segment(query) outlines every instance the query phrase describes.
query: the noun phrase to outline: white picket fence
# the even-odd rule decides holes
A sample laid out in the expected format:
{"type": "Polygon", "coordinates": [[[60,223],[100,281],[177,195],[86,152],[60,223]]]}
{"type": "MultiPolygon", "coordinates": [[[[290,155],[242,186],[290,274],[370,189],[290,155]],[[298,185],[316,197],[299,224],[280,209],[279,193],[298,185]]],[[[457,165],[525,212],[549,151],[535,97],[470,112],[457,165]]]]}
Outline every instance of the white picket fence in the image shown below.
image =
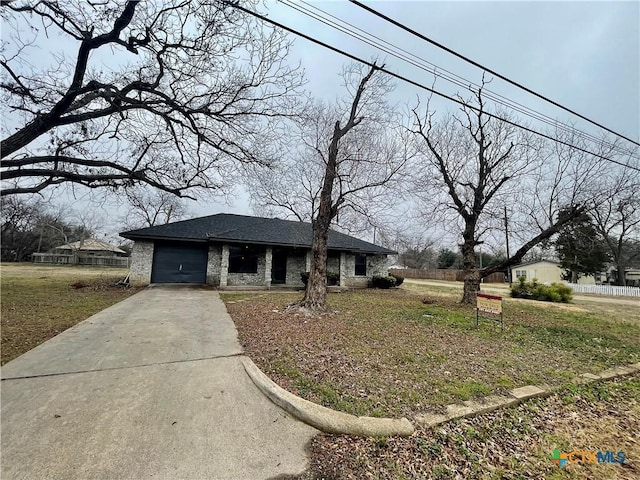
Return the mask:
{"type": "Polygon", "coordinates": [[[572,288],[574,293],[580,293],[615,296],[621,296],[640,297],[640,287],[605,285],[597,285],[581,284],[565,283],[572,288]]]}

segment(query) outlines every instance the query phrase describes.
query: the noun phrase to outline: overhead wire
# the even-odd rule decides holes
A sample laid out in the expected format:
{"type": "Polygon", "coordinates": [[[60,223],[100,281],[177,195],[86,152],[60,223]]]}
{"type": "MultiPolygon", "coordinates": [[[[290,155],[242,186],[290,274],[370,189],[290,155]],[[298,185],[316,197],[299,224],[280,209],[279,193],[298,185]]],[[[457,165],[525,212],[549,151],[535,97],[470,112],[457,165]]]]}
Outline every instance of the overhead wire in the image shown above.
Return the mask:
{"type": "MultiPolygon", "coordinates": [[[[277,0],[282,4],[358,40],[438,77],[465,89],[472,87],[479,89],[481,86],[441,67],[358,27],[322,9],[303,0],[299,0],[299,3],[306,4],[312,9],[317,10],[320,14],[293,2],[289,0],[277,0]],[[321,15],[322,14],[335,20],[329,20],[321,15]],[[427,68],[427,64],[433,68],[427,68]]],[[[614,144],[562,122],[493,91],[483,87],[483,95],[494,102],[514,110],[538,121],[545,123],[566,133],[572,133],[589,141],[604,145],[620,154],[633,156],[630,152],[619,145],[614,144]]]]}
{"type": "MultiPolygon", "coordinates": [[[[397,79],[405,82],[474,111],[481,112],[480,108],[415,81],[381,66],[317,39],[283,24],[257,12],[248,9],[235,2],[223,0],[227,4],[243,12],[281,29],[298,36],[350,59],[381,71],[397,79]]],[[[481,111],[486,116],[503,122],[552,141],[558,143],[617,165],[640,172],[640,168],[616,160],[572,144],[504,118],[490,112],[481,111]]]]}
{"type": "Polygon", "coordinates": [[[640,142],[636,141],[605,126],[543,95],[538,93],[531,89],[473,60],[418,32],[390,17],[389,17],[357,0],[349,0],[349,2],[409,33],[465,61],[470,64],[487,72],[504,81],[525,91],[530,94],[535,96],[602,129],[607,131],[640,147],[640,142]]]}

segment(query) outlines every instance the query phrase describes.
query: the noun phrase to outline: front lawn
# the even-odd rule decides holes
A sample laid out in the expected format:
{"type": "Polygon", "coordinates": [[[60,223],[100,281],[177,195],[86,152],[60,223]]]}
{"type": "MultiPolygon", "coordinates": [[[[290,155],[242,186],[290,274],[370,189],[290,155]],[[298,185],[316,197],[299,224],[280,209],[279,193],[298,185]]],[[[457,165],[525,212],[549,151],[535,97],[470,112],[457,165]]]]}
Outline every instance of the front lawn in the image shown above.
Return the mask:
{"type": "Polygon", "coordinates": [[[640,478],[640,442],[637,435],[640,430],[640,375],[631,378],[566,388],[546,399],[534,399],[519,405],[470,418],[449,422],[433,429],[418,428],[412,437],[380,439],[320,434],[310,442],[310,469],[293,480],[350,479],[379,479],[494,480],[565,479],[634,480],[640,478]],[[562,468],[551,460],[556,449],[563,453],[576,451],[624,453],[625,463],[566,464],[562,468]]]}
{"type": "Polygon", "coordinates": [[[237,326],[245,351],[267,375],[283,387],[304,398],[329,407],[357,415],[407,417],[411,419],[420,413],[439,411],[444,405],[490,394],[501,394],[513,388],[529,384],[561,385],[580,373],[591,372],[596,373],[606,368],[640,361],[640,308],[618,305],[615,317],[596,304],[580,303],[569,305],[544,304],[505,298],[505,332],[491,322],[483,322],[479,328],[474,327],[474,309],[457,304],[458,296],[410,283],[408,287],[389,291],[363,290],[329,294],[332,313],[321,317],[307,317],[286,305],[299,298],[300,294],[223,294],[227,307],[237,326]],[[423,304],[425,296],[435,303],[423,304]]]}
{"type": "Polygon", "coordinates": [[[640,361],[640,308],[632,302],[603,303],[579,300],[569,306],[505,298],[505,332],[489,321],[474,329],[474,309],[458,305],[460,288],[454,285],[430,285],[408,281],[403,288],[391,291],[365,290],[329,294],[332,313],[318,318],[307,317],[286,306],[300,297],[300,293],[222,294],[247,354],[277,383],[308,400],[356,415],[406,416],[412,421],[417,414],[438,411],[445,404],[509,390],[527,384],[565,385],[556,394],[467,419],[448,422],[433,428],[419,427],[410,438],[364,438],[336,435],[319,435],[310,442],[311,467],[296,480],[345,479],[551,479],[640,479],[640,443],[636,434],[640,429],[640,376],[580,386],[569,382],[576,375],[640,361]],[[626,463],[557,466],[550,459],[556,449],[562,452],[583,451],[624,452],[626,463]]]}
{"type": "Polygon", "coordinates": [[[4,364],[90,316],[120,301],[139,290],[132,288],[124,288],[115,286],[116,281],[123,280],[128,269],[62,266],[47,266],[27,264],[13,264],[7,263],[0,266],[1,289],[1,363],[4,364]]]}

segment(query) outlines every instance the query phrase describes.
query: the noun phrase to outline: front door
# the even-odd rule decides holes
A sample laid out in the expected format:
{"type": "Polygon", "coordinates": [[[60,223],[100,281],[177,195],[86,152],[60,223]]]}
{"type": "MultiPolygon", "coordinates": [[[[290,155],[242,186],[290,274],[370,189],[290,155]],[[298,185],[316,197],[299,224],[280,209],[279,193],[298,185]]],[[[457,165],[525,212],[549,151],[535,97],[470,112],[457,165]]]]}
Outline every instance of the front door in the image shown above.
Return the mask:
{"type": "Polygon", "coordinates": [[[272,256],[272,263],[271,276],[272,284],[286,284],[286,276],[287,254],[286,250],[282,249],[273,249],[272,256]]]}

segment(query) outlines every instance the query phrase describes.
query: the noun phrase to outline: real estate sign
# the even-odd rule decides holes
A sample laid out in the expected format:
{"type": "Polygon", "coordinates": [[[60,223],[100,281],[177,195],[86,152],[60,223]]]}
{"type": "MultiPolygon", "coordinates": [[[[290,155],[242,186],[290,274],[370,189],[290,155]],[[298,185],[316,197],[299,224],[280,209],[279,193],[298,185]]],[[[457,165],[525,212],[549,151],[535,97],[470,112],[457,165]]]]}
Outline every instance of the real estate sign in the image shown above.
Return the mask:
{"type": "Polygon", "coordinates": [[[476,315],[476,326],[478,326],[480,316],[490,315],[492,320],[500,321],[501,329],[503,329],[503,321],[502,298],[501,296],[492,295],[480,293],[475,294],[477,298],[476,315]],[[499,319],[494,317],[499,315],[499,319]]]}

